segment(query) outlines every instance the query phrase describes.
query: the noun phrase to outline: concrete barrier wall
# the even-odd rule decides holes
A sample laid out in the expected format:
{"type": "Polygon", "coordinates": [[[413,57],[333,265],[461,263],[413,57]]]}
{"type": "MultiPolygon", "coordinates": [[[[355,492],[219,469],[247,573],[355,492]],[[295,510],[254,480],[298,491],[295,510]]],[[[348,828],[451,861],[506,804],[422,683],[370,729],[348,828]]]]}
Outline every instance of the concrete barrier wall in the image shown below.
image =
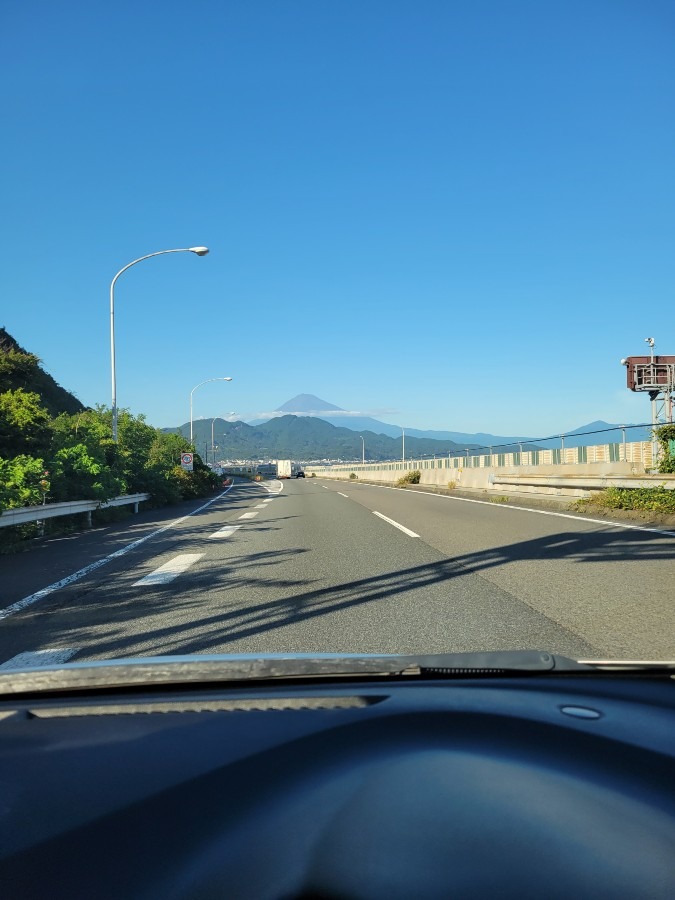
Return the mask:
{"type": "Polygon", "coordinates": [[[647,471],[652,467],[652,444],[647,442],[637,442],[555,450],[530,451],[521,453],[496,454],[378,463],[305,467],[306,474],[348,480],[353,475],[362,480],[392,484],[411,470],[420,470],[420,483],[432,486],[499,493],[532,493],[576,497],[588,497],[595,491],[611,486],[636,487],[675,482],[672,476],[648,476],[647,471]]]}

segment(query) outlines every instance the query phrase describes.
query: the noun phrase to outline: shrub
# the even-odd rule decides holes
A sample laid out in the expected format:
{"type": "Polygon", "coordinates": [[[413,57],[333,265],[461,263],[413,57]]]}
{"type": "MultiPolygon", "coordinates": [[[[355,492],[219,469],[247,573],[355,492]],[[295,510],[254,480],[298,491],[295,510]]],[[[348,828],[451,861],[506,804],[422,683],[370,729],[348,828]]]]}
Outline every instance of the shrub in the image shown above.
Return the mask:
{"type": "Polygon", "coordinates": [[[675,490],[659,486],[650,488],[622,488],[610,487],[590,499],[591,503],[610,509],[619,509],[634,510],[675,514],[675,490]]]}
{"type": "Polygon", "coordinates": [[[403,487],[409,484],[419,484],[421,477],[421,472],[418,470],[414,470],[408,472],[397,481],[397,486],[403,487]]]}
{"type": "Polygon", "coordinates": [[[654,432],[657,439],[661,445],[661,457],[658,468],[660,473],[675,473],[675,451],[671,449],[675,440],[675,424],[668,424],[655,429],[654,432]]]}
{"type": "Polygon", "coordinates": [[[350,472],[349,479],[352,480],[357,480],[358,478],[357,474],[353,472],[351,474],[350,472]]]}
{"type": "Polygon", "coordinates": [[[448,490],[452,490],[456,489],[457,483],[455,480],[452,480],[447,483],[448,490]]]}

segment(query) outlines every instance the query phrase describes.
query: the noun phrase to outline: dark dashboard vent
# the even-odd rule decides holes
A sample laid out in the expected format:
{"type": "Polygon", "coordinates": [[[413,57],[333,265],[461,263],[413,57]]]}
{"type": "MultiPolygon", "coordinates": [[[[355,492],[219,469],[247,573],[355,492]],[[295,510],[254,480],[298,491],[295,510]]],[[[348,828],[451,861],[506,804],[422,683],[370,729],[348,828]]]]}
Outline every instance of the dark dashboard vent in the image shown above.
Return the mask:
{"type": "Polygon", "coordinates": [[[29,717],[44,719],[52,718],[117,715],[222,712],[240,712],[330,710],[366,708],[387,698],[383,696],[327,696],[313,697],[272,697],[204,700],[150,701],[121,703],[117,702],[89,704],[85,702],[76,705],[60,706],[47,705],[29,708],[28,712],[29,717]]]}

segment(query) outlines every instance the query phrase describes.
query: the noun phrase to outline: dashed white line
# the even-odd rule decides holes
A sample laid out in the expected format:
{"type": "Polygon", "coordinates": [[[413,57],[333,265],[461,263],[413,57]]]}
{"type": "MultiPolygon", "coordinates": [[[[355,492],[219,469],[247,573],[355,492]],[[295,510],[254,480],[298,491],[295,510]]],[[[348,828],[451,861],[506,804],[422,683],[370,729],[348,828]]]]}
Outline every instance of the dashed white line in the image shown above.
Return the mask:
{"type": "Polygon", "coordinates": [[[36,651],[27,651],[18,654],[0,665],[1,671],[53,666],[64,663],[69,659],[77,652],[78,648],[64,648],[62,649],[47,649],[36,651]]]}
{"type": "Polygon", "coordinates": [[[130,543],[107,556],[92,563],[56,582],[14,603],[0,611],[0,620],[7,618],[47,596],[51,593],[68,585],[82,578],[111,561],[123,555],[147,541],[180,523],[206,508],[226,495],[234,487],[233,483],[223,492],[191,512],[130,543]]]}
{"type": "Polygon", "coordinates": [[[262,501],[263,505],[266,504],[273,502],[273,498],[268,498],[262,501]]]}
{"type": "Polygon", "coordinates": [[[497,504],[492,501],[461,497],[453,497],[431,492],[414,492],[388,485],[369,483],[354,486],[363,487],[370,487],[387,490],[397,491],[410,497],[417,496],[424,496],[444,501],[470,503],[489,506],[493,509],[507,511],[521,511],[540,515],[572,519],[582,523],[586,522],[616,528],[661,534],[670,537],[675,537],[675,531],[662,529],[646,526],[635,525],[561,512],[531,508],[507,504],[497,504]]]}
{"type": "Polygon", "coordinates": [[[386,521],[398,529],[410,536],[415,538],[419,537],[419,535],[392,519],[376,511],[372,511],[373,514],[386,521]]]}
{"type": "Polygon", "coordinates": [[[211,538],[225,538],[229,537],[237,531],[237,530],[243,526],[235,525],[230,525],[224,527],[208,536],[211,538]]]}
{"type": "Polygon", "coordinates": [[[338,494],[343,497],[348,498],[348,495],[345,494],[339,491],[337,491],[338,494]]]}
{"type": "Polygon", "coordinates": [[[251,511],[243,514],[238,517],[240,519],[250,519],[255,518],[258,514],[259,513],[255,511],[251,511]]]}
{"type": "Polygon", "coordinates": [[[164,584],[168,583],[174,579],[185,571],[205,554],[182,554],[177,556],[170,560],[148,575],[133,583],[133,586],[140,586],[164,584]]]}
{"type": "Polygon", "coordinates": [[[254,507],[256,509],[260,509],[265,508],[264,503],[267,501],[263,501],[263,503],[259,504],[254,507]]]}

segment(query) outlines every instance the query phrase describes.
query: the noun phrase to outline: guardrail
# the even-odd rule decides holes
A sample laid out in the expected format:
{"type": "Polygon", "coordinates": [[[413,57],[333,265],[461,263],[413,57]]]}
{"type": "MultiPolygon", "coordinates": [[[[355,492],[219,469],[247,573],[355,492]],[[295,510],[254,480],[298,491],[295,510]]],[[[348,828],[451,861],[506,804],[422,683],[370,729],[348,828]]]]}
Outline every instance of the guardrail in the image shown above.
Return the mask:
{"type": "Polygon", "coordinates": [[[0,527],[4,527],[32,522],[41,521],[50,518],[83,513],[88,513],[88,522],[91,523],[91,512],[99,509],[134,504],[134,513],[138,513],[138,504],[149,499],[151,495],[147,492],[129,495],[125,495],[105,501],[89,500],[70,501],[5,510],[0,515],[0,527]]]}
{"type": "Polygon", "coordinates": [[[585,476],[565,475],[561,476],[543,475],[502,475],[495,473],[488,476],[488,484],[493,485],[501,485],[593,490],[598,491],[610,488],[626,488],[639,489],[649,487],[660,487],[666,489],[675,490],[675,475],[652,475],[646,474],[639,477],[621,476],[585,476]]]}

